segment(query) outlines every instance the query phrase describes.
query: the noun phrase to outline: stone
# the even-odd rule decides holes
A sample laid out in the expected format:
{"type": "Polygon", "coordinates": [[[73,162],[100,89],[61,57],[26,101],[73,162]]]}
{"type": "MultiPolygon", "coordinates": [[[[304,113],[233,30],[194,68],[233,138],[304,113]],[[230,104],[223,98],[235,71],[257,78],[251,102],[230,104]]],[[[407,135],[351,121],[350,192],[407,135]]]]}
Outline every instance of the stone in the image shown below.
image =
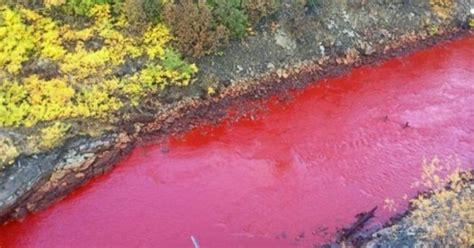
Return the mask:
{"type": "Polygon", "coordinates": [[[294,40],[286,33],[281,29],[279,29],[276,33],[274,37],[276,44],[280,46],[286,50],[292,52],[296,49],[297,45],[295,40],[294,40]]]}

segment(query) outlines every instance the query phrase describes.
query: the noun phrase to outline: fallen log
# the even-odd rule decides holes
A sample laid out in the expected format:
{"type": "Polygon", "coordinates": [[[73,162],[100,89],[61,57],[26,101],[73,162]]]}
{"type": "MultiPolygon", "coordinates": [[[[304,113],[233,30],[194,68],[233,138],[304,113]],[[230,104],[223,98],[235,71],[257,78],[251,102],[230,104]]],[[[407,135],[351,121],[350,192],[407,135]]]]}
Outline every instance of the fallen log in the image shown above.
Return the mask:
{"type": "Polygon", "coordinates": [[[341,243],[343,241],[347,240],[352,236],[358,232],[356,231],[358,231],[363,228],[363,227],[368,221],[374,217],[375,212],[377,208],[377,206],[371,210],[367,212],[360,213],[356,215],[357,221],[354,223],[348,228],[346,228],[342,229],[338,238],[337,243],[341,243]]]}

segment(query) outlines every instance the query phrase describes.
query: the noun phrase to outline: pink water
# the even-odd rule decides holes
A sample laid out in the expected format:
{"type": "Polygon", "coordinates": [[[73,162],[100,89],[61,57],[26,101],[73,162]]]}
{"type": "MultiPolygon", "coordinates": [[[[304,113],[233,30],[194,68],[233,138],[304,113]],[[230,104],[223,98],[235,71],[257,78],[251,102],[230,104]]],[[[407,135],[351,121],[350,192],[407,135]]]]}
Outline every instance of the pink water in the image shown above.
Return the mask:
{"type": "Polygon", "coordinates": [[[385,198],[395,199],[401,212],[406,205],[402,195],[413,196],[417,190],[409,186],[420,177],[421,161],[436,155],[445,159],[459,159],[465,168],[474,168],[474,37],[470,36],[376,66],[359,68],[346,76],[321,82],[295,95],[295,99],[289,102],[271,104],[270,110],[259,115],[256,120],[246,120],[193,130],[181,138],[172,138],[165,144],[138,148],[111,173],[94,181],[47,210],[27,217],[22,223],[12,223],[0,228],[0,247],[193,247],[190,237],[194,236],[202,247],[309,247],[332,239],[336,229],[351,224],[357,213],[379,206],[372,224],[381,223],[395,213],[383,209],[385,198]],[[403,128],[407,121],[410,127],[403,128]]]}

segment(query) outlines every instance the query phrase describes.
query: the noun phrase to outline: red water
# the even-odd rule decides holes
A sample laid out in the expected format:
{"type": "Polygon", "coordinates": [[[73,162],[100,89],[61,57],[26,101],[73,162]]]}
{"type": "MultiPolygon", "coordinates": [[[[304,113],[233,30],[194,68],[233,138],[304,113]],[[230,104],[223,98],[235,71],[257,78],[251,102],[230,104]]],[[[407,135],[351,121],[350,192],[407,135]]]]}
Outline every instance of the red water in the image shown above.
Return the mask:
{"type": "Polygon", "coordinates": [[[474,36],[404,57],[391,60],[378,66],[358,68],[346,76],[322,82],[298,94],[294,100],[286,103],[273,104],[268,112],[261,114],[257,120],[243,120],[232,124],[226,123],[214,128],[203,128],[187,133],[183,139],[171,139],[166,146],[155,146],[138,148],[110,174],[100,178],[43,212],[29,216],[21,223],[12,223],[0,228],[0,247],[193,247],[190,237],[194,236],[202,247],[266,247],[309,246],[332,239],[335,229],[352,224],[357,213],[379,206],[374,223],[381,223],[394,213],[382,210],[384,199],[391,198],[399,202],[401,211],[405,203],[403,195],[413,196],[417,190],[410,187],[420,176],[422,158],[455,156],[469,169],[474,163],[474,36]],[[402,128],[407,121],[410,127],[402,128]]]}

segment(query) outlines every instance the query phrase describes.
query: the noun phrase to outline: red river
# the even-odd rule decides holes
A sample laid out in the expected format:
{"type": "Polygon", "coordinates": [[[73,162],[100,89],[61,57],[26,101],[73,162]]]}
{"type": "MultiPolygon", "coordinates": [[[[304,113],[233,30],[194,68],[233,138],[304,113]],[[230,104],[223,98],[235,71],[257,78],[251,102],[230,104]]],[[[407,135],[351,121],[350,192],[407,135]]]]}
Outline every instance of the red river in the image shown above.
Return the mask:
{"type": "Polygon", "coordinates": [[[464,168],[474,168],[474,36],[468,37],[370,67],[361,67],[342,77],[322,81],[294,95],[294,100],[274,104],[254,120],[246,119],[233,123],[223,123],[215,127],[204,127],[189,132],[179,138],[171,138],[164,144],[140,147],[136,149],[110,173],[95,180],[45,211],[31,215],[21,222],[10,223],[0,228],[0,247],[193,247],[191,236],[203,247],[308,247],[332,240],[336,230],[351,224],[356,214],[379,206],[371,225],[379,225],[395,213],[383,208],[385,199],[395,199],[399,212],[406,208],[406,196],[413,197],[419,189],[410,186],[420,178],[422,159],[437,156],[442,159],[459,160],[464,168]]]}

